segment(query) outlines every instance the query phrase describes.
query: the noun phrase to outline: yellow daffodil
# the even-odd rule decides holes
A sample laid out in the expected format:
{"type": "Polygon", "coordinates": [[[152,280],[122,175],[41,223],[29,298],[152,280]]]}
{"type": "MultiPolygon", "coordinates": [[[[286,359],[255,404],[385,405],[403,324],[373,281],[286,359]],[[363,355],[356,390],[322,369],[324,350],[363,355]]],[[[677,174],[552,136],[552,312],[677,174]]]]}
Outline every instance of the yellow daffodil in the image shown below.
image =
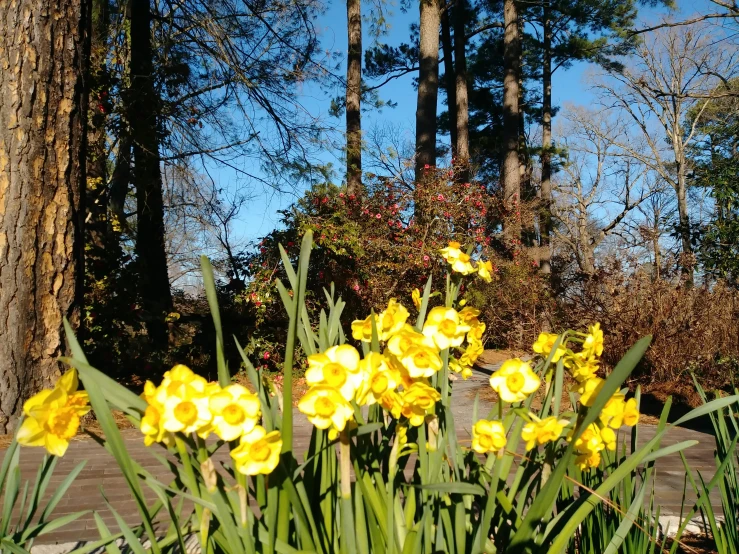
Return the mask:
{"type": "Polygon", "coordinates": [[[603,351],[604,336],[599,323],[596,323],[588,328],[588,333],[583,343],[583,351],[595,356],[601,356],[603,351]]]}
{"type": "Polygon", "coordinates": [[[426,415],[434,407],[435,403],[441,399],[439,392],[435,389],[421,382],[415,382],[401,394],[402,402],[402,414],[407,418],[412,426],[418,426],[423,423],[426,415]]]}
{"type": "Polygon", "coordinates": [[[438,353],[435,349],[421,345],[413,345],[404,353],[400,361],[407,371],[411,378],[430,377],[442,368],[443,363],[438,353]]]}
{"type": "Polygon", "coordinates": [[[353,339],[365,342],[371,342],[372,338],[372,331],[373,319],[378,333],[378,337],[379,339],[380,328],[380,324],[376,315],[370,315],[363,320],[354,320],[351,325],[353,339]]]}
{"type": "Polygon", "coordinates": [[[615,431],[609,427],[604,427],[600,429],[601,439],[606,449],[611,451],[615,451],[617,446],[617,437],[615,431]]]}
{"type": "Polygon", "coordinates": [[[385,341],[392,335],[403,329],[409,314],[408,310],[401,304],[394,298],[389,300],[388,307],[384,311],[380,313],[378,320],[378,331],[380,340],[385,341]]]}
{"type": "Polygon", "coordinates": [[[598,467],[600,465],[601,457],[600,452],[586,452],[578,455],[575,459],[575,463],[581,471],[585,471],[589,469],[598,467]]]}
{"type": "MultiPolygon", "coordinates": [[[[536,353],[541,354],[543,357],[548,358],[553,348],[555,343],[558,339],[559,335],[551,333],[540,333],[536,341],[533,345],[532,350],[536,353]]],[[[566,347],[564,343],[560,343],[553,355],[551,360],[554,364],[562,358],[566,352],[566,347]]]]}
{"type": "Polygon", "coordinates": [[[575,449],[580,453],[590,453],[599,452],[605,448],[600,428],[595,424],[590,424],[580,435],[575,442],[575,449]]]}
{"type": "Polygon", "coordinates": [[[470,330],[467,334],[467,341],[471,343],[476,342],[481,343],[484,332],[485,332],[486,326],[484,323],[478,321],[470,326],[470,330]]]}
{"type": "Polygon", "coordinates": [[[420,291],[418,288],[414,288],[411,294],[412,301],[417,310],[421,308],[422,303],[422,299],[420,291]]]}
{"type": "Polygon", "coordinates": [[[489,283],[492,281],[492,273],[493,267],[491,261],[484,261],[480,260],[477,264],[477,270],[478,276],[486,282],[489,283]]]}
{"type": "Polygon", "coordinates": [[[471,367],[476,361],[479,357],[484,351],[482,343],[478,341],[470,341],[466,349],[460,358],[460,362],[462,365],[471,367]]]}
{"type": "Polygon", "coordinates": [[[580,403],[585,406],[590,407],[602,388],[605,381],[598,377],[593,377],[585,381],[577,384],[573,387],[573,391],[580,393],[580,403]]]}
{"type": "Polygon", "coordinates": [[[631,427],[635,426],[638,422],[640,415],[634,398],[625,401],[622,394],[619,401],[614,402],[610,407],[612,400],[611,398],[601,414],[600,418],[604,425],[607,425],[613,429],[619,429],[623,424],[631,427]]]}
{"type": "Polygon", "coordinates": [[[428,315],[423,327],[423,334],[428,337],[431,337],[438,349],[443,350],[452,347],[460,346],[464,340],[465,335],[471,328],[462,322],[457,311],[453,308],[437,307],[431,310],[428,315]]]}
{"type": "Polygon", "coordinates": [[[599,363],[596,357],[588,354],[588,352],[585,351],[566,356],[564,360],[564,364],[569,370],[571,375],[579,382],[584,382],[593,378],[597,372],[599,363]]]}
{"type": "Polygon", "coordinates": [[[458,258],[450,262],[452,271],[459,273],[463,275],[467,275],[475,273],[475,269],[471,262],[471,259],[469,255],[465,253],[461,253],[458,258]]]}
{"type": "Polygon", "coordinates": [[[90,411],[86,393],[77,391],[78,383],[76,370],[72,369],[60,379],[54,388],[43,390],[25,402],[23,408],[25,418],[19,429],[16,437],[19,444],[26,446],[44,447],[51,454],[60,457],[64,455],[68,447],[70,439],[75,436],[80,424],[80,418],[90,411]]]}
{"type": "Polygon", "coordinates": [[[445,260],[450,263],[454,260],[458,259],[461,254],[461,244],[456,241],[450,241],[447,247],[440,249],[440,252],[445,260]]]}
{"type": "Polygon", "coordinates": [[[209,387],[208,382],[202,377],[196,374],[186,366],[178,364],[164,374],[162,381],[156,392],[156,399],[160,404],[164,405],[167,399],[174,396],[181,398],[188,398],[198,396],[205,396],[209,387]]]}
{"type": "Polygon", "coordinates": [[[212,424],[213,431],[223,440],[228,441],[234,440],[240,436],[249,432],[257,425],[261,412],[259,398],[244,387],[238,384],[232,384],[209,396],[209,408],[213,417],[212,424]]]}
{"type": "Polygon", "coordinates": [[[553,416],[548,417],[543,420],[532,414],[530,414],[532,421],[526,424],[522,430],[521,437],[526,443],[526,449],[531,450],[537,445],[543,445],[547,443],[556,441],[562,434],[564,428],[569,422],[566,420],[559,420],[553,416]]]}
{"type": "Polygon", "coordinates": [[[163,403],[162,424],[165,430],[171,432],[181,432],[185,434],[194,433],[210,430],[210,425],[212,418],[209,408],[208,396],[193,395],[184,398],[176,395],[171,395],[163,403]]]}
{"type": "Polygon", "coordinates": [[[354,412],[350,403],[342,396],[340,392],[332,387],[323,385],[317,385],[310,388],[298,403],[298,408],[314,426],[320,429],[327,429],[332,426],[341,432],[345,427],[347,422],[353,418],[354,412]]]}
{"type": "Polygon", "coordinates": [[[378,403],[397,420],[402,414],[403,403],[400,394],[394,390],[388,390],[378,399],[378,403]]]}
{"type": "Polygon", "coordinates": [[[419,344],[424,344],[427,346],[433,346],[433,341],[417,331],[409,325],[405,325],[402,329],[390,337],[387,343],[387,350],[394,356],[401,358],[410,347],[419,344]]]}
{"type": "Polygon", "coordinates": [[[257,425],[249,432],[241,436],[239,446],[232,450],[230,454],[234,461],[236,470],[245,475],[270,474],[278,465],[283,441],[278,430],[269,433],[261,426],[257,425]]]}
{"type": "Polygon", "coordinates": [[[465,306],[459,313],[460,320],[465,324],[472,327],[480,324],[478,318],[480,314],[480,310],[470,306],[465,306]]]}
{"type": "Polygon", "coordinates": [[[396,389],[400,380],[400,376],[396,370],[392,369],[387,360],[382,354],[371,352],[360,362],[360,369],[363,378],[356,395],[356,400],[359,405],[371,405],[376,403],[387,391],[396,389]]]}
{"type": "Polygon", "coordinates": [[[490,379],[490,385],[498,394],[502,401],[511,403],[515,402],[519,402],[523,400],[538,389],[540,385],[540,379],[532,370],[529,364],[517,358],[504,362],[498,370],[494,372],[490,379]]]}
{"type": "Polygon", "coordinates": [[[621,392],[616,392],[608,401],[599,414],[599,419],[602,425],[607,426],[611,426],[615,429],[618,429],[621,425],[622,416],[624,409],[625,401],[625,397],[621,392]]]}
{"type": "Polygon", "coordinates": [[[464,307],[466,305],[467,301],[467,300],[463,298],[464,299],[459,300],[458,304],[459,304],[460,307],[464,307]]]}
{"type": "Polygon", "coordinates": [[[632,398],[625,402],[623,413],[623,424],[631,427],[635,426],[638,422],[640,414],[637,408],[636,400],[632,398]]]}
{"type": "Polygon", "coordinates": [[[156,397],[157,387],[150,381],[146,381],[142,396],[148,404],[140,423],[140,429],[144,437],[144,442],[147,447],[156,442],[162,442],[169,446],[173,440],[172,434],[165,430],[161,420],[164,409],[162,405],[157,402],[156,397]]]}
{"type": "Polygon", "coordinates": [[[345,344],[329,348],[326,352],[309,356],[307,360],[309,366],[305,374],[307,385],[326,385],[339,391],[346,401],[350,401],[354,398],[355,392],[362,383],[363,377],[359,367],[360,359],[359,353],[352,345],[345,344]]]}
{"type": "Polygon", "coordinates": [[[498,451],[505,447],[507,440],[505,430],[501,422],[496,420],[489,420],[481,419],[474,424],[472,430],[472,438],[471,447],[476,453],[483,454],[498,451]]]}

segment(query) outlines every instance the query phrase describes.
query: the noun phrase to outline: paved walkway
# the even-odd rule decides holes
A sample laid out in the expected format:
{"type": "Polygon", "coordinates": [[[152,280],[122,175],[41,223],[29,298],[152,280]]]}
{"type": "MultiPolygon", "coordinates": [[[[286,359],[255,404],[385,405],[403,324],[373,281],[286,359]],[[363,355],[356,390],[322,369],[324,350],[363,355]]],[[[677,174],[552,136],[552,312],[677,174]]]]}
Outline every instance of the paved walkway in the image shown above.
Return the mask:
{"type": "MultiPolygon", "coordinates": [[[[80,461],[87,460],[86,466],[55,511],[59,515],[85,510],[97,510],[112,530],[116,528],[114,516],[107,510],[101,495],[101,487],[110,502],[129,523],[138,521],[136,506],[114,460],[104,450],[91,440],[80,440],[72,442],[66,455],[58,463],[50,488],[52,490],[80,461]]],[[[679,455],[672,455],[660,460],[656,465],[655,493],[656,503],[661,506],[663,514],[679,515],[682,502],[685,473],[679,455]]],[[[476,392],[487,386],[489,372],[496,367],[491,365],[486,371],[478,371],[467,381],[456,381],[453,386],[453,410],[459,441],[469,441],[472,422],[472,407],[476,392]]],[[[694,471],[700,471],[707,481],[713,475],[715,466],[713,458],[714,441],[712,436],[695,431],[680,428],[672,430],[662,442],[663,446],[693,439],[701,442],[687,451],[686,456],[694,471]]],[[[62,529],[40,539],[39,543],[68,543],[99,538],[92,515],[88,514],[62,529]]],[[[168,474],[143,444],[140,432],[126,429],[123,433],[129,451],[141,464],[155,475],[166,481],[168,474]]],[[[299,459],[307,449],[311,427],[303,415],[295,411],[295,453],[299,459]]],[[[21,453],[21,464],[23,476],[32,480],[43,454],[42,449],[22,448],[21,453]]],[[[647,425],[640,425],[640,443],[654,436],[655,428],[647,425]]],[[[481,401],[478,417],[483,417],[488,413],[489,405],[481,401]]],[[[695,499],[694,494],[686,494],[686,503],[691,506],[695,499]]],[[[221,458],[225,461],[228,456],[224,451],[221,458]]],[[[712,499],[718,508],[717,499],[712,499]]]]}

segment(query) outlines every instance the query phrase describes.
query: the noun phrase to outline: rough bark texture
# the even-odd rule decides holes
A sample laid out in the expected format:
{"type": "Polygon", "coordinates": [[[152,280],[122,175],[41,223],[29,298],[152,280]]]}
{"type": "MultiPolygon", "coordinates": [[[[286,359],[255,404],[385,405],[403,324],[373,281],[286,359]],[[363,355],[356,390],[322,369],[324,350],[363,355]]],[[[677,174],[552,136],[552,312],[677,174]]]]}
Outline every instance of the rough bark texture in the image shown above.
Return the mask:
{"type": "MultiPolygon", "coordinates": [[[[507,209],[511,212],[515,202],[520,200],[521,184],[520,165],[518,149],[519,145],[519,85],[520,63],[520,40],[517,8],[514,0],[504,0],[504,61],[503,136],[504,150],[501,173],[504,202],[507,209]]],[[[506,234],[509,239],[518,239],[520,235],[520,223],[511,220],[507,225],[506,234]]]]}
{"type": "Polygon", "coordinates": [[[361,0],[347,0],[348,49],[347,66],[346,101],[347,167],[347,190],[349,194],[359,195],[362,191],[361,130],[361,115],[360,111],[361,93],[361,67],[362,45],[361,10],[361,0]]]}
{"type": "Polygon", "coordinates": [[[692,285],[694,276],[693,273],[693,251],[690,234],[690,221],[687,202],[686,189],[685,165],[684,160],[678,160],[676,169],[677,177],[677,190],[676,190],[679,221],[679,231],[681,239],[681,243],[683,259],[681,264],[682,268],[682,272],[687,284],[692,285]]]}
{"type": "Polygon", "coordinates": [[[419,77],[416,118],[416,165],[415,177],[417,182],[422,181],[425,166],[435,166],[437,100],[438,94],[439,38],[440,16],[439,0],[420,0],[419,77]]]}
{"type": "Polygon", "coordinates": [[[454,9],[454,43],[456,99],[456,151],[457,163],[460,168],[460,180],[464,182],[469,181],[469,116],[467,78],[465,22],[466,17],[465,0],[458,0],[454,9]]]}
{"type": "Polygon", "coordinates": [[[456,112],[457,107],[454,54],[453,53],[454,48],[452,40],[449,12],[451,8],[448,8],[441,11],[441,40],[444,63],[444,73],[445,80],[444,85],[446,91],[452,156],[455,160],[457,156],[457,134],[456,121],[457,117],[456,112]]]}
{"type": "Polygon", "coordinates": [[[164,345],[167,341],[167,331],[163,316],[171,309],[172,304],[166,255],[162,181],[160,168],[158,120],[160,101],[154,86],[150,27],[151,17],[149,0],[131,0],[131,23],[130,27],[131,55],[130,67],[131,81],[128,116],[133,142],[133,153],[135,162],[133,180],[136,189],[137,211],[137,226],[136,251],[139,267],[139,293],[143,307],[149,317],[147,328],[151,339],[157,345],[164,345]]]}
{"type": "Polygon", "coordinates": [[[551,211],[552,197],[551,181],[552,169],[551,147],[552,131],[552,31],[551,10],[548,3],[544,3],[543,12],[543,57],[542,80],[543,89],[542,110],[541,199],[540,222],[540,269],[542,273],[547,274],[551,273],[551,249],[552,215],[551,211]]]}
{"type": "Polygon", "coordinates": [[[62,317],[74,318],[74,300],[79,297],[81,278],[81,237],[86,103],[83,91],[84,61],[87,57],[85,43],[86,4],[81,0],[5,0],[0,3],[0,315],[0,432],[11,431],[21,413],[23,400],[61,374],[57,358],[63,352],[62,317]]]}

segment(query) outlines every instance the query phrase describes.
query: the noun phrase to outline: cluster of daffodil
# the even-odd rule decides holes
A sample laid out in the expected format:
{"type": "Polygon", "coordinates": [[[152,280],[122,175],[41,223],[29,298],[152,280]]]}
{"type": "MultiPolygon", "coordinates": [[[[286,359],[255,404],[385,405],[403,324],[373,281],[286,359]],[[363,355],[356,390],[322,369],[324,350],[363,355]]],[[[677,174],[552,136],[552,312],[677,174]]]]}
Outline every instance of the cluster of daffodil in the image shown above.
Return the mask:
{"type": "Polygon", "coordinates": [[[225,441],[239,441],[239,445],[230,451],[236,470],[245,475],[269,474],[278,466],[282,443],[279,431],[268,432],[260,424],[261,410],[258,396],[239,384],[231,384],[223,388],[216,382],[209,382],[183,365],[177,365],[164,374],[162,382],[158,387],[147,380],[142,396],[148,404],[140,425],[147,446],[157,441],[170,445],[174,443],[176,433],[194,434],[203,440],[213,433],[225,441]]]}
{"type": "Polygon", "coordinates": [[[43,390],[26,401],[23,408],[25,418],[17,434],[17,440],[20,445],[45,447],[50,454],[57,456],[63,456],[68,448],[70,439],[76,435],[80,424],[80,418],[89,412],[90,408],[87,393],[83,391],[78,391],[78,378],[76,370],[72,369],[63,375],[57,382],[53,389],[47,389],[43,390]]]}
{"type": "MultiPolygon", "coordinates": [[[[533,346],[533,351],[554,362],[561,361],[575,381],[571,391],[579,393],[579,403],[589,409],[606,381],[596,375],[603,350],[603,333],[598,323],[589,327],[588,333],[575,333],[570,339],[583,345],[579,352],[572,352],[564,336],[542,332],[533,346]]],[[[626,400],[624,391],[617,391],[609,400],[599,415],[597,422],[590,425],[574,442],[577,455],[575,462],[582,471],[600,465],[602,450],[616,451],[616,432],[622,425],[633,426],[637,424],[639,416],[635,398],[626,400]]],[[[490,378],[491,387],[497,392],[502,402],[514,404],[521,402],[540,388],[541,381],[528,363],[518,358],[504,362],[490,378]]],[[[527,424],[523,427],[521,435],[528,450],[556,441],[563,436],[565,429],[571,428],[567,440],[571,440],[574,431],[572,422],[552,416],[541,419],[529,413],[527,424]]],[[[472,449],[479,453],[499,451],[506,446],[506,433],[501,421],[480,420],[473,427],[472,449]]]]}
{"type": "Polygon", "coordinates": [[[442,351],[455,349],[462,353],[459,359],[450,359],[449,367],[466,377],[471,371],[471,365],[482,352],[481,338],[485,327],[477,318],[479,311],[469,307],[458,311],[453,308],[437,307],[430,310],[420,332],[406,323],[410,312],[395,299],[391,299],[386,309],[380,313],[352,323],[352,337],[362,342],[371,343],[374,328],[378,339],[384,346],[383,352],[369,352],[362,358],[356,348],[347,344],[332,347],[322,353],[309,356],[306,380],[310,387],[297,406],[317,428],[330,430],[331,435],[342,431],[354,416],[353,402],[360,407],[378,404],[393,417],[413,426],[422,426],[427,414],[433,413],[435,405],[441,398],[440,394],[430,383],[429,379],[443,368],[442,351]],[[466,349],[461,348],[466,339],[468,344],[466,349]]]}
{"type": "Polygon", "coordinates": [[[452,272],[468,275],[475,273],[481,278],[487,282],[491,282],[492,278],[493,267],[491,262],[480,260],[474,263],[469,254],[462,252],[460,243],[452,240],[447,247],[441,249],[440,251],[445,260],[450,264],[452,272]]]}

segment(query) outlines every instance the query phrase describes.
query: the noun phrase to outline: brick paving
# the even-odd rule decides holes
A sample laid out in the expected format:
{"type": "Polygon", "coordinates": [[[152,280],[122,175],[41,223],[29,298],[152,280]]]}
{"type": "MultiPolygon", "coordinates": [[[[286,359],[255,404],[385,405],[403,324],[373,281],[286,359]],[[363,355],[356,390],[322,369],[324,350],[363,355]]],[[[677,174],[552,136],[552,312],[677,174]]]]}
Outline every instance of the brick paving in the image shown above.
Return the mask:
{"type": "MultiPolygon", "coordinates": [[[[92,440],[77,440],[72,442],[67,453],[58,463],[49,489],[52,491],[77,464],[86,460],[86,465],[54,512],[57,516],[84,510],[97,511],[112,530],[117,528],[113,514],[106,507],[100,490],[103,490],[108,500],[127,522],[134,524],[139,520],[135,503],[113,458],[92,440]]],[[[655,499],[664,515],[678,515],[682,504],[685,473],[679,455],[671,455],[656,462],[655,499]]],[[[469,441],[472,422],[472,406],[476,391],[487,385],[488,375],[496,366],[489,366],[477,372],[467,381],[456,381],[453,386],[454,401],[452,405],[457,433],[462,443],[469,441]]],[[[684,428],[675,428],[663,439],[662,447],[686,440],[698,440],[699,444],[687,450],[685,455],[694,472],[700,471],[706,481],[712,477],[715,469],[713,436],[684,428]]],[[[91,512],[64,528],[41,538],[36,542],[47,544],[71,543],[99,538],[91,512]]],[[[158,478],[165,481],[170,473],[150,454],[151,450],[145,446],[138,431],[129,429],[122,431],[128,450],[139,463],[158,478]]],[[[308,448],[311,425],[296,409],[294,451],[300,460],[308,448]]],[[[21,465],[23,477],[32,480],[44,453],[42,449],[21,448],[21,465]]],[[[654,437],[655,426],[640,425],[640,443],[654,437]]],[[[481,400],[478,417],[485,417],[490,406],[481,400]]],[[[685,497],[686,504],[692,505],[696,497],[689,492],[685,497]]],[[[227,461],[227,452],[216,454],[216,461],[227,461]]],[[[720,511],[719,498],[712,498],[712,504],[720,511]]],[[[0,449],[0,458],[5,453],[0,449]]]]}

